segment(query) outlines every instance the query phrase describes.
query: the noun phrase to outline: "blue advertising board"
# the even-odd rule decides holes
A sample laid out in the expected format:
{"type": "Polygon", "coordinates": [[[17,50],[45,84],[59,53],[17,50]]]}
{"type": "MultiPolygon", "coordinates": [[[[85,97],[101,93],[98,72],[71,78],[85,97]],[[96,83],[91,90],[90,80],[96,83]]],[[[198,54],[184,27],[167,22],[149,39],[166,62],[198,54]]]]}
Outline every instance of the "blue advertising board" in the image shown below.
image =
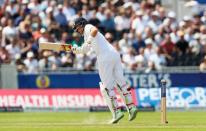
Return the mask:
{"type": "Polygon", "coordinates": [[[160,81],[163,79],[165,79],[167,83],[167,87],[171,87],[182,86],[180,87],[186,86],[191,87],[198,86],[202,86],[202,87],[206,86],[206,73],[154,73],[142,74],[128,73],[130,74],[125,74],[126,77],[131,86],[135,88],[144,87],[142,88],[160,87],[160,81]]]}
{"type": "Polygon", "coordinates": [[[206,4],[206,0],[195,0],[199,3],[202,4],[206,4]]]}
{"type": "Polygon", "coordinates": [[[89,73],[87,74],[51,74],[47,75],[43,74],[42,75],[26,74],[19,74],[18,77],[18,83],[19,88],[96,88],[100,86],[98,84],[100,80],[98,74],[93,74],[89,73]]]}
{"type": "MultiPolygon", "coordinates": [[[[204,87],[172,87],[167,89],[167,107],[170,108],[177,107],[182,108],[201,107],[206,107],[206,88],[204,87]]],[[[137,100],[138,106],[145,107],[147,106],[160,107],[160,98],[161,100],[160,93],[160,88],[137,88],[136,91],[137,100]]]]}
{"type": "MultiPolygon", "coordinates": [[[[96,73],[86,73],[82,74],[44,74],[40,75],[28,74],[19,74],[18,76],[18,80],[19,88],[98,88],[99,86],[98,84],[100,80],[99,75],[96,73]]],[[[152,73],[146,74],[130,73],[126,73],[125,76],[127,81],[132,87],[137,88],[145,88],[160,87],[160,83],[161,79],[165,79],[167,82],[167,87],[193,87],[198,86],[205,87],[206,85],[206,73],[152,73]]]]}

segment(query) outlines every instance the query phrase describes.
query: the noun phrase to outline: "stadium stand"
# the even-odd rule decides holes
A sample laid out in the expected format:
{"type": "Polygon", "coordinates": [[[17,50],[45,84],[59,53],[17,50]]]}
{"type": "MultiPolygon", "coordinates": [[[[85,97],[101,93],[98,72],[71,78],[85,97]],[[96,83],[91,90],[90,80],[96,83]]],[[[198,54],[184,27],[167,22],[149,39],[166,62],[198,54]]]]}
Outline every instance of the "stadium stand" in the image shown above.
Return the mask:
{"type": "Polygon", "coordinates": [[[121,53],[123,65],[124,69],[135,71],[142,68],[146,68],[146,73],[155,70],[160,70],[165,67],[176,66],[199,66],[204,59],[206,51],[206,11],[196,13],[191,16],[186,16],[179,21],[176,18],[175,12],[171,11],[166,11],[165,7],[154,1],[149,1],[141,0],[137,1],[133,0],[119,0],[117,1],[107,0],[36,0],[5,0],[5,2],[1,4],[0,11],[0,30],[1,34],[0,55],[0,64],[6,63],[9,64],[16,64],[19,72],[31,73],[38,72],[43,69],[56,70],[62,67],[68,67],[75,70],[83,70],[88,71],[95,70],[96,60],[94,53],[92,51],[84,55],[75,55],[71,53],[46,51],[39,51],[38,46],[39,42],[44,42],[44,41],[69,43],[80,47],[83,41],[81,36],[78,34],[73,32],[71,27],[74,19],[81,16],[87,19],[92,24],[98,27],[100,30],[117,50],[121,53]]]}

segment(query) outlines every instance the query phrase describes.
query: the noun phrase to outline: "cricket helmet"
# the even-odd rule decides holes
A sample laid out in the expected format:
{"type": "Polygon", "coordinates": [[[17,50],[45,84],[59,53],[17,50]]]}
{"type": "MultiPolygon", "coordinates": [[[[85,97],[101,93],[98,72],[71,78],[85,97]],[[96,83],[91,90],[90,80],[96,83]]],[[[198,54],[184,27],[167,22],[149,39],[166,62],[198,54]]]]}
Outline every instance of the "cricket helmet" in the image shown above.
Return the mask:
{"type": "Polygon", "coordinates": [[[84,18],[82,17],[78,17],[80,18],[76,18],[74,21],[73,30],[76,30],[78,26],[84,27],[87,23],[88,25],[88,21],[84,18]]]}

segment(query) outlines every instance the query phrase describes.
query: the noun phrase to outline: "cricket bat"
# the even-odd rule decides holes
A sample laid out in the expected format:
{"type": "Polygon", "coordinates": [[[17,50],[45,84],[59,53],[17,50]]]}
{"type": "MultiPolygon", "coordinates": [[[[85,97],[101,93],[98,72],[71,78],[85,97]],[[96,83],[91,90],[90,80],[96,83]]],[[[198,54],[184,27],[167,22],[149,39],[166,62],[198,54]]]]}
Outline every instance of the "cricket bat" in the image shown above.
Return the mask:
{"type": "Polygon", "coordinates": [[[72,45],[70,44],[58,43],[46,42],[42,42],[40,43],[39,44],[39,49],[42,50],[51,50],[59,52],[60,51],[71,51],[72,47],[72,45]]]}

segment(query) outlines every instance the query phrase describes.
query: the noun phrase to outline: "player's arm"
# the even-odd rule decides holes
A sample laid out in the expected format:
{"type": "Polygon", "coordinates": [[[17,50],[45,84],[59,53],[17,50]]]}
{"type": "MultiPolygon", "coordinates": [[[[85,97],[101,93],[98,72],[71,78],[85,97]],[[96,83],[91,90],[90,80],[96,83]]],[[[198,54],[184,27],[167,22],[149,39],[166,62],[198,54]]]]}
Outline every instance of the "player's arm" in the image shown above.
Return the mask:
{"type": "Polygon", "coordinates": [[[94,40],[94,39],[96,36],[98,32],[98,29],[94,26],[93,26],[90,31],[90,33],[87,40],[86,41],[87,44],[91,44],[94,40]]]}
{"type": "Polygon", "coordinates": [[[95,40],[94,39],[96,36],[98,32],[98,29],[97,28],[93,26],[90,31],[88,38],[85,42],[81,47],[75,47],[72,49],[74,53],[78,54],[79,53],[85,53],[89,51],[91,47],[91,43],[95,40]]]}
{"type": "Polygon", "coordinates": [[[90,50],[91,46],[90,48],[90,44],[82,43],[84,44],[80,47],[72,47],[72,49],[73,53],[77,54],[86,53],[90,50]]]}

